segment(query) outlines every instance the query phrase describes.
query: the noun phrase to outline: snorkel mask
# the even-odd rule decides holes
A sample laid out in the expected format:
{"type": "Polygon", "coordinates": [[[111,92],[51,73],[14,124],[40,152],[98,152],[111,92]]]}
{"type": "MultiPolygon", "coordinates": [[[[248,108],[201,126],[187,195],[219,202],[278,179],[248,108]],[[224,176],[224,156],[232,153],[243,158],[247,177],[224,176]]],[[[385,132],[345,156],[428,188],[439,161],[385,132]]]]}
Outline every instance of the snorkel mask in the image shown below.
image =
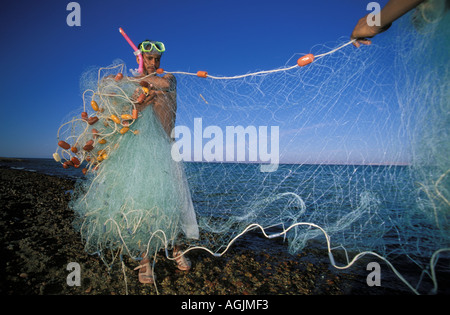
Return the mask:
{"type": "Polygon", "coordinates": [[[143,53],[154,53],[161,54],[165,51],[165,47],[163,43],[161,42],[156,41],[152,41],[146,40],[139,45],[140,51],[143,53]]]}

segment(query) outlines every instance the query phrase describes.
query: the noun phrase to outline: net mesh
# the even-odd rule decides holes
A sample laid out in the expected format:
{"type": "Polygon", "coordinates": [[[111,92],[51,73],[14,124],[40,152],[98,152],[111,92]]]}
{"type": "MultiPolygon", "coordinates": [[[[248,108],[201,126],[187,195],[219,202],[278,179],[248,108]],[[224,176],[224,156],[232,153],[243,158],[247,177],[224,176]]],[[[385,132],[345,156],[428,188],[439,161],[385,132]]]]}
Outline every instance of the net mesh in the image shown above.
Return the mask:
{"type": "MultiPolygon", "coordinates": [[[[302,54],[294,55],[283,68],[231,77],[199,77],[192,73],[172,72],[177,78],[178,107],[174,143],[165,139],[153,116],[129,120],[130,130],[122,134],[123,123],[111,123],[111,114],[131,114],[134,104],[133,94],[140,81],[130,77],[115,82],[114,75],[127,72],[122,62],[85,75],[83,81],[85,103],[95,98],[103,111],[92,112],[86,105],[82,110],[100,118],[93,126],[78,117],[63,125],[57,136],[73,146],[93,139],[92,129],[103,125],[93,144],[109,155],[105,160],[88,164],[89,174],[79,191],[78,204],[74,208],[78,214],[87,249],[94,253],[119,249],[136,258],[144,251],[152,252],[171,245],[178,239],[183,226],[179,211],[191,196],[200,232],[198,239],[184,238],[188,251],[199,247],[220,255],[244,232],[260,228],[268,237],[285,236],[291,253],[300,252],[311,239],[323,240],[330,253],[337,248],[363,253],[369,252],[386,260],[399,255],[408,256],[417,264],[446,253],[450,244],[449,225],[450,196],[449,81],[449,15],[440,14],[433,22],[426,21],[420,8],[402,19],[371,46],[356,49],[344,40],[311,48],[311,53],[317,56],[313,63],[300,68],[295,63],[302,54]],[[98,204],[82,203],[90,189],[97,197],[98,204]],[[143,193],[131,199],[125,198],[139,185],[143,193]],[[108,203],[98,187],[107,187],[108,203]],[[111,172],[116,172],[123,183],[112,179],[111,172]],[[100,148],[99,139],[106,139],[108,144],[100,148]],[[155,199],[156,213],[148,210],[155,199]],[[184,170],[180,170],[179,159],[184,161],[184,170]],[[151,175],[161,169],[165,174],[151,175]],[[153,155],[155,163],[147,161],[153,155]],[[151,197],[144,196],[151,189],[151,197]]],[[[75,155],[83,162],[91,154],[82,149],[77,153],[59,148],[60,154],[67,161],[75,155]]],[[[351,265],[351,261],[336,263],[330,254],[331,263],[336,267],[351,265]]],[[[424,270],[430,267],[423,263],[424,270]]]]}

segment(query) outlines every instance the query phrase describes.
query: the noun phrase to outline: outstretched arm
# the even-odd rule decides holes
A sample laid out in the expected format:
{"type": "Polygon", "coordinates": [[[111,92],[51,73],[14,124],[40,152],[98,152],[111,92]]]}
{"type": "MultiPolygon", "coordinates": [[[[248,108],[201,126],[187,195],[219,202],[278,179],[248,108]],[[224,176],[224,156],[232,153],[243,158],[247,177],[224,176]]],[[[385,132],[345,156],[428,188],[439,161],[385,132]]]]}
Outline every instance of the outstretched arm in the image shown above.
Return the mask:
{"type": "Polygon", "coordinates": [[[372,42],[366,38],[371,38],[385,31],[390,27],[393,22],[417,6],[425,0],[390,0],[380,12],[380,25],[369,26],[367,23],[367,15],[361,18],[358,22],[353,31],[351,35],[351,39],[357,39],[354,43],[355,46],[358,47],[362,44],[368,45],[372,42]]]}

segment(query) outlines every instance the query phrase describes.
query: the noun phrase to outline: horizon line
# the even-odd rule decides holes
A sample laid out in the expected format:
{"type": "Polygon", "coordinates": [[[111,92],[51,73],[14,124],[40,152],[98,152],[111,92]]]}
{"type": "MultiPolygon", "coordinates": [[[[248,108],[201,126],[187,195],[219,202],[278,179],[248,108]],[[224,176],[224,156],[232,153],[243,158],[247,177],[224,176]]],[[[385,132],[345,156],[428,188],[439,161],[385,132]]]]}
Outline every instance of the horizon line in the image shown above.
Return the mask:
{"type": "MultiPolygon", "coordinates": [[[[275,164],[280,165],[343,165],[366,166],[410,166],[413,164],[409,162],[371,162],[367,163],[359,162],[350,162],[328,161],[322,162],[316,161],[318,162],[280,162],[275,164]]],[[[231,164],[250,164],[267,165],[271,165],[271,163],[256,161],[240,161],[183,161],[183,163],[207,163],[224,164],[222,163],[231,164]]],[[[43,159],[54,160],[51,157],[47,158],[43,157],[0,157],[0,162],[20,162],[26,159],[43,159]]]]}

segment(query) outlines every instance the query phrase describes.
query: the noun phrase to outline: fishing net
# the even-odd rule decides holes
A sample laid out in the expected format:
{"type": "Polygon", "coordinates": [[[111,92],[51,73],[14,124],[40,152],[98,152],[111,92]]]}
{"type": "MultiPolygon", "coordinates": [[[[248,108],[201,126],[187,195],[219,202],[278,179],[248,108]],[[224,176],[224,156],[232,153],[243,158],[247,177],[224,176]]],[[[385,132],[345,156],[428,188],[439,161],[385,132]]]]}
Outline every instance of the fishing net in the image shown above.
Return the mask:
{"type": "Polygon", "coordinates": [[[165,133],[150,109],[133,118],[134,92],[140,88],[140,79],[127,76],[116,81],[116,74],[128,72],[122,62],[117,62],[111,67],[89,72],[83,77],[83,110],[89,117],[77,117],[63,125],[58,134],[59,140],[64,139],[70,149],[57,148],[62,161],[77,158],[74,165],[86,167],[87,178],[80,180],[71,205],[78,216],[77,223],[89,252],[104,255],[111,249],[138,259],[143,252],[152,253],[177,243],[187,244],[189,250],[203,248],[216,255],[223,254],[238,237],[251,230],[261,230],[268,238],[285,237],[290,253],[300,252],[314,238],[329,250],[331,263],[338,268],[350,266],[353,261],[335,262],[332,253],[343,249],[361,254],[371,253],[386,260],[398,256],[406,256],[424,269],[433,268],[439,255],[445,254],[450,244],[449,223],[450,206],[449,71],[449,15],[441,13],[429,19],[422,8],[402,17],[385,35],[380,35],[375,44],[357,49],[344,40],[313,47],[309,53],[316,57],[312,63],[299,67],[296,60],[306,54],[295,54],[282,68],[230,77],[171,71],[177,79],[177,117],[172,142],[165,133]],[[87,104],[94,99],[100,110],[94,111],[87,104]],[[94,149],[86,150],[82,148],[91,139],[94,149]],[[122,117],[116,123],[111,116],[122,117]],[[91,125],[92,117],[100,119],[91,125]],[[71,147],[78,147],[76,154],[71,147]]]}

